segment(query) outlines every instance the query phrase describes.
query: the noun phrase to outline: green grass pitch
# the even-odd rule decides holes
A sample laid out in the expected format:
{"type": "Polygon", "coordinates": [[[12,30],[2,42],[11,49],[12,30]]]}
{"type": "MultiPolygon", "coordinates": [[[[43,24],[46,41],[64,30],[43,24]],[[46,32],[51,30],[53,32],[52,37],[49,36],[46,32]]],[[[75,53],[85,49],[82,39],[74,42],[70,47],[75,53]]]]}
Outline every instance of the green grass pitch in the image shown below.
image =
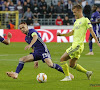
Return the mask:
{"type": "MultiPolygon", "coordinates": [[[[6,74],[7,71],[15,71],[19,61],[19,57],[20,58],[23,56],[28,55],[31,50],[27,51],[24,50],[24,47],[28,44],[24,43],[12,43],[8,46],[4,45],[5,44],[0,43],[0,90],[100,90],[100,47],[96,46],[98,45],[96,44],[93,45],[94,52],[94,56],[87,56],[84,54],[88,53],[89,49],[88,48],[88,43],[85,43],[85,48],[82,54],[81,53],[81,57],[77,62],[81,65],[88,70],[92,70],[93,71],[93,75],[91,80],[87,80],[87,78],[85,74],[77,71],[73,69],[70,68],[70,72],[75,76],[74,80],[66,82],[61,82],[60,80],[64,78],[64,75],[56,70],[48,67],[47,65],[40,60],[39,63],[39,67],[38,69],[34,69],[34,62],[28,63],[25,64],[23,69],[20,73],[18,79],[14,80],[16,79],[9,78],[6,74]],[[37,74],[42,72],[47,74],[48,78],[48,79],[46,83],[38,83],[36,79],[37,74]],[[92,85],[98,85],[94,87],[92,85]]],[[[71,44],[72,43],[46,43],[51,54],[52,60],[55,63],[60,64],[60,58],[61,56],[65,51],[71,44]]]]}

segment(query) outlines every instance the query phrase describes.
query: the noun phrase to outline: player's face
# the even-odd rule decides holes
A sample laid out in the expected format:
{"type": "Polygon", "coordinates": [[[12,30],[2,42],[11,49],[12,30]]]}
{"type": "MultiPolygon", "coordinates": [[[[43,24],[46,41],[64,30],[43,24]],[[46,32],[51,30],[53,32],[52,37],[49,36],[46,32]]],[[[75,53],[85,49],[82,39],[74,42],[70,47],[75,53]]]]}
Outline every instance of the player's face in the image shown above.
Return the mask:
{"type": "Polygon", "coordinates": [[[80,10],[76,8],[74,9],[73,10],[73,14],[74,14],[76,19],[78,19],[80,14],[80,10]]]}
{"type": "Polygon", "coordinates": [[[19,26],[19,27],[22,32],[22,33],[27,34],[28,30],[28,28],[27,24],[22,24],[20,25],[19,26]]]}

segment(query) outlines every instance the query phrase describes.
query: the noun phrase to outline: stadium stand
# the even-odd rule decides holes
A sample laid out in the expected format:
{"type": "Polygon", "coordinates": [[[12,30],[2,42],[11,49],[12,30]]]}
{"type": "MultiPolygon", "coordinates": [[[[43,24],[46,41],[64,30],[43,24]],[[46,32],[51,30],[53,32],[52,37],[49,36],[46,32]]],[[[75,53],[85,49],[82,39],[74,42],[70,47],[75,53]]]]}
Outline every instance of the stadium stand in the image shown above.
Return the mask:
{"type": "MultiPolygon", "coordinates": [[[[38,23],[41,25],[56,25],[55,22],[58,16],[60,16],[62,19],[63,21],[66,16],[68,17],[70,22],[71,22],[71,26],[72,25],[74,21],[74,17],[72,11],[72,9],[73,5],[78,4],[78,3],[82,5],[84,7],[82,8],[86,7],[85,8],[86,9],[88,7],[90,7],[95,4],[94,0],[0,0],[0,11],[5,11],[7,10],[12,12],[13,11],[18,11],[19,13],[19,19],[18,23],[20,23],[22,21],[30,20],[26,17],[31,17],[31,26],[33,22],[34,24],[35,19],[37,19],[38,23]],[[31,15],[30,13],[25,13],[27,12],[27,8],[30,8],[31,15]],[[88,6],[87,7],[84,6],[87,6],[86,5],[86,2],[88,2],[88,6]]],[[[6,17],[1,17],[3,14],[1,16],[1,12],[0,15],[0,23],[2,27],[1,21],[3,20],[1,19],[6,17]]],[[[87,16],[87,12],[84,12],[84,16],[87,16]]],[[[16,21],[16,18],[10,18],[14,21],[16,21]]],[[[98,1],[100,0],[96,0],[97,3],[96,3],[98,6],[98,1]]],[[[6,23],[7,26],[7,22],[8,23],[10,19],[8,18],[9,19],[6,23]]],[[[8,13],[9,16],[12,13],[8,13]]],[[[91,12],[89,12],[89,14],[90,16],[91,12]]],[[[14,22],[15,24],[16,26],[16,22],[14,22]]],[[[89,19],[90,19],[90,18],[88,15],[89,19]]],[[[5,23],[4,21],[3,23],[5,23]]],[[[4,26],[3,28],[5,28],[4,26]]]]}

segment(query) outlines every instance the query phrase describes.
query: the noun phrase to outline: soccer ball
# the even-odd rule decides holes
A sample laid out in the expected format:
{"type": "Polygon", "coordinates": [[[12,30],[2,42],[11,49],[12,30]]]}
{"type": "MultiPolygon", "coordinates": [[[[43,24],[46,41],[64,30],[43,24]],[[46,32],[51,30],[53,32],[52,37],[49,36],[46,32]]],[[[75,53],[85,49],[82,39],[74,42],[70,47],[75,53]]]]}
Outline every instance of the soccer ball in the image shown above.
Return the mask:
{"type": "Polygon", "coordinates": [[[43,83],[47,81],[47,75],[44,73],[40,73],[36,76],[38,77],[36,78],[39,83],[43,83]]]}

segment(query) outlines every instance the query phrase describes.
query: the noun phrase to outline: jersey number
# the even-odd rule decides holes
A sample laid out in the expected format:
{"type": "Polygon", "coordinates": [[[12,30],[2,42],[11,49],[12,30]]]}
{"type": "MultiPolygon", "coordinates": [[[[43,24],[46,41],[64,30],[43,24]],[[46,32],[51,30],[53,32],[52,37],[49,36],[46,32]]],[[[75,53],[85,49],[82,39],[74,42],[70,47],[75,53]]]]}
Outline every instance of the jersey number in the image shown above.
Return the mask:
{"type": "Polygon", "coordinates": [[[43,58],[47,57],[47,53],[44,53],[42,54],[43,58]]]}

